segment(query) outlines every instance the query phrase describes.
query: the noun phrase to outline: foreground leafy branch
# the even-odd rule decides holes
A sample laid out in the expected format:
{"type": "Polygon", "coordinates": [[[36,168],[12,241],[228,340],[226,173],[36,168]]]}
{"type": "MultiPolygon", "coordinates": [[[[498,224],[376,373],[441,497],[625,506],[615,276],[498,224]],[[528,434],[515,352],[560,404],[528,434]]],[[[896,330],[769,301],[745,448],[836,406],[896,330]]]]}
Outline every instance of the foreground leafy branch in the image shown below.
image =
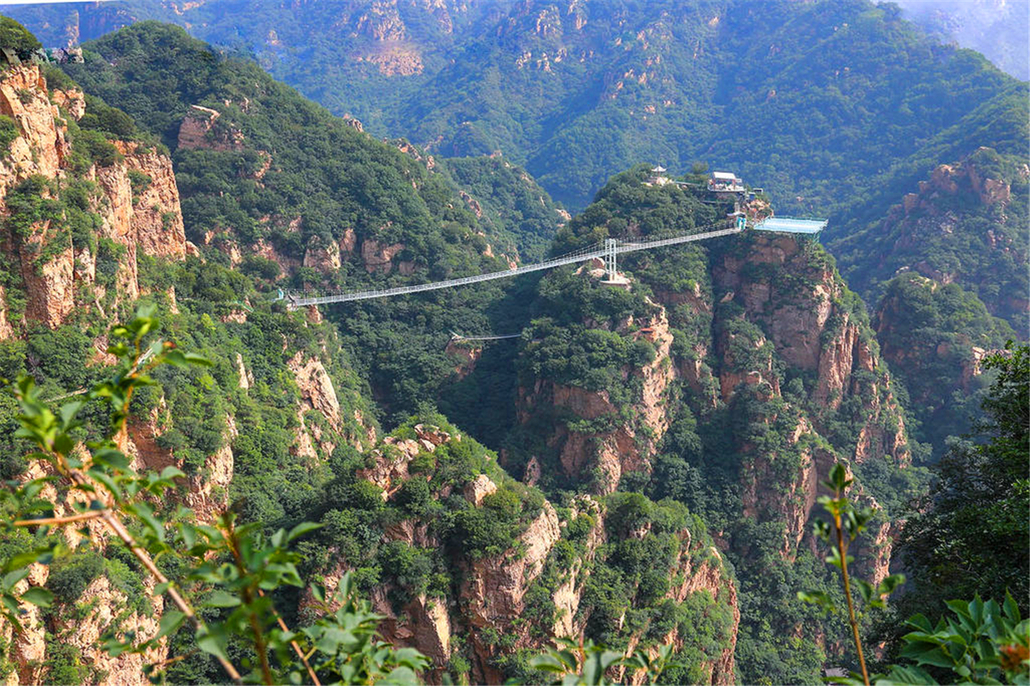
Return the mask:
{"type": "MultiPolygon", "coordinates": [[[[82,451],[73,434],[83,425],[77,418],[87,401],[77,400],[63,404],[55,415],[40,398],[33,378],[21,376],[14,390],[21,409],[16,437],[26,439],[37,448],[27,457],[49,464],[51,474],[19,485],[9,484],[4,494],[7,505],[29,514],[44,512],[50,516],[15,520],[14,526],[48,528],[96,518],[127,547],[156,582],[155,595],[167,594],[178,610],[165,613],[155,642],[172,631],[187,617],[201,637],[209,629],[173,583],[158,569],[149,551],[133,535],[123,521],[123,516],[141,522],[155,543],[164,539],[164,527],[154,516],[153,508],[141,498],[147,495],[158,497],[183,473],[175,467],[166,467],[161,474],[136,475],[123,451],[131,399],[136,388],[156,384],[148,374],[159,365],[207,364],[201,357],[179,352],[172,343],[159,339],[144,347],[144,339],[157,325],[153,306],[141,309],[128,324],[114,327],[111,333],[114,342],[107,350],[120,360],[113,377],[98,384],[88,393],[88,400],[100,400],[111,408],[109,433],[104,440],[86,443],[87,451],[82,451]],[[46,485],[62,486],[79,495],[67,503],[76,513],[62,518],[53,515],[55,504],[38,496],[46,485]]],[[[5,579],[24,579],[32,562],[47,564],[53,559],[56,544],[15,557],[4,565],[5,579]]],[[[13,584],[4,583],[4,618],[20,631],[20,611],[13,584]]],[[[52,593],[39,587],[19,600],[43,606],[52,603],[52,593]]],[[[224,656],[216,656],[231,679],[240,683],[243,677],[224,656]]]]}
{"type": "MultiPolygon", "coordinates": [[[[904,576],[899,574],[889,575],[875,586],[866,580],[852,577],[849,566],[855,559],[847,553],[850,546],[872,518],[873,509],[856,507],[846,494],[853,482],[842,463],[837,463],[830,469],[829,478],[822,484],[832,492],[832,496],[819,496],[818,501],[830,516],[830,521],[816,520],[813,525],[814,533],[819,539],[830,545],[830,554],[825,560],[840,570],[843,589],[847,605],[848,618],[861,672],[862,683],[871,686],[859,629],[860,611],[856,606],[853,589],[857,588],[859,594],[867,607],[885,607],[885,598],[898,586],[904,582],[904,576]]],[[[837,610],[828,594],[823,591],[799,592],[799,599],[821,606],[827,613],[837,610]]]]}
{"type": "MultiPolygon", "coordinates": [[[[141,387],[157,385],[151,374],[162,365],[208,365],[204,358],[179,351],[173,343],[156,337],[158,322],[153,307],[142,307],[131,321],[111,330],[109,352],[119,360],[110,378],[51,410],[31,378],[23,375],[12,387],[20,407],[18,436],[33,446],[28,458],[44,476],[5,483],[0,493],[0,534],[23,528],[36,533],[37,546],[0,562],[0,618],[22,633],[25,603],[49,608],[55,599],[51,590],[27,584],[31,564],[49,565],[70,552],[63,529],[78,528],[81,546],[125,545],[152,581],[150,594],[170,598],[153,636],[139,637],[113,623],[100,638],[108,655],[151,654],[192,624],[192,635],[179,655],[171,655],[144,668],[155,683],[170,666],[198,653],[211,655],[235,683],[417,684],[430,661],[413,648],[398,649],[382,641],[376,628],[382,619],[358,593],[350,573],[344,574],[332,596],[319,585],[309,585],[305,615],[314,618],[308,625],[291,630],[274,604],[279,590],[306,586],[297,569],[301,557],[292,544],[320,525],[307,522],[268,534],[258,522],[243,522],[232,509],[205,523],[166,495],[185,474],[171,465],[160,472],[138,473],[127,456],[127,423],[134,393],[141,387]],[[101,439],[87,440],[91,428],[81,419],[87,406],[101,409],[109,419],[101,439]],[[169,560],[176,572],[170,580],[156,561],[169,560]]],[[[604,686],[622,681],[653,684],[672,663],[674,648],[666,645],[651,651],[613,652],[593,643],[559,639],[559,646],[534,660],[534,665],[563,685],[604,686]]]]}
{"type": "Polygon", "coordinates": [[[99,543],[100,531],[89,528],[95,522],[123,544],[153,580],[153,596],[167,595],[174,607],[163,611],[156,634],[140,641],[112,626],[102,638],[105,650],[114,657],[130,652],[143,653],[160,645],[187,621],[193,624],[195,649],[148,667],[150,679],[157,679],[161,671],[198,650],[213,656],[233,682],[294,683],[415,683],[429,662],[415,650],[397,650],[377,639],[378,617],[356,598],[349,577],[343,578],[336,596],[328,601],[322,588],[310,589],[322,614],[312,625],[291,632],[272,600],[278,588],[304,585],[296,567],[300,555],[288,549],[292,541],[318,527],[310,522],[266,536],[257,523],[240,524],[231,510],[210,524],[196,522],[195,514],[181,506],[175,514],[176,524],[171,527],[157,504],[183,472],[168,466],[160,473],[137,474],[125,452],[127,437],[126,424],[135,390],[156,384],[150,373],[160,365],[208,365],[204,358],[179,351],[173,343],[152,336],[159,329],[154,307],[142,307],[130,322],[112,329],[108,351],[119,360],[111,377],[92,388],[83,398],[64,403],[54,412],[42,399],[32,377],[22,376],[13,387],[20,407],[18,436],[34,446],[27,458],[41,465],[44,476],[22,482],[6,482],[0,494],[4,528],[30,528],[44,544],[3,561],[0,571],[0,617],[21,633],[25,603],[48,608],[55,600],[49,589],[27,586],[30,564],[49,565],[68,549],[63,536],[50,534],[63,527],[78,526],[90,545],[99,543]],[[86,429],[78,417],[88,402],[105,407],[110,420],[102,440],[82,441],[86,429]],[[253,658],[243,662],[254,667],[248,675],[229,659],[228,645],[233,638],[247,646],[253,658]],[[154,561],[164,555],[185,563],[176,581],[168,578],[154,561]],[[196,608],[211,608],[219,621],[204,621],[196,608]]]}

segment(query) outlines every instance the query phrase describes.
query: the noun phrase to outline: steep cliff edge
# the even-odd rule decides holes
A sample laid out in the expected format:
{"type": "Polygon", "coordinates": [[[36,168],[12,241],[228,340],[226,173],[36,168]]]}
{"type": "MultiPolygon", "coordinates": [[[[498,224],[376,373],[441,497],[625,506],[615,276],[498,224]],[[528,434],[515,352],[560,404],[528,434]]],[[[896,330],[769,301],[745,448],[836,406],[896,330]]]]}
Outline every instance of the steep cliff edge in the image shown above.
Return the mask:
{"type": "Polygon", "coordinates": [[[369,586],[375,610],[387,618],[382,627],[386,640],[419,648],[434,661],[429,680],[469,678],[473,683],[500,683],[509,677],[528,674],[527,660],[554,636],[590,635],[614,647],[676,645],[696,683],[730,684],[735,678],[734,645],[739,614],[735,581],[700,522],[672,503],[656,504],[641,496],[578,497],[558,507],[536,490],[513,481],[497,465],[492,454],[437,416],[410,420],[348,469],[330,489],[352,494],[325,516],[323,542],[330,550],[323,564],[326,584],[333,587],[345,570],[377,582],[369,586]],[[698,643],[691,622],[710,627],[715,642],[698,643]],[[380,533],[372,540],[359,534],[358,520],[380,533]]]}
{"type": "MultiPolygon", "coordinates": [[[[0,348],[3,352],[2,378],[30,372],[49,397],[65,398],[93,385],[113,358],[106,353],[108,328],[131,313],[139,300],[158,302],[169,337],[209,358],[213,374],[159,369],[155,374],[160,384],[136,395],[121,449],[140,472],[176,466],[188,476],[154,508],[188,506],[198,521],[210,521],[239,499],[266,522],[282,516],[269,492],[278,496],[326,478],[320,473],[338,446],[372,446],[377,430],[374,413],[330,328],[259,304],[249,280],[187,252],[181,200],[171,158],[123,113],[86,97],[62,75],[51,71],[61,88],[49,86],[40,65],[27,64],[0,71],[0,110],[13,134],[0,159],[0,348]],[[253,476],[270,470],[264,459],[288,469],[294,457],[307,463],[291,474],[253,476]]],[[[142,654],[108,655],[99,639],[112,629],[148,637],[157,631],[164,604],[152,595],[153,584],[131,556],[96,525],[87,539],[69,530],[50,565],[34,572],[26,582],[53,590],[56,604],[48,611],[30,610],[19,635],[4,624],[0,631],[8,655],[0,679],[6,683],[149,683],[142,667],[166,657],[166,641],[142,654]]],[[[40,478],[40,470],[19,474],[27,447],[12,430],[3,436],[4,478],[40,478]]],[[[106,425],[106,414],[88,420],[87,431],[99,437],[106,425]]],[[[3,426],[13,426],[16,408],[6,402],[0,410],[3,426]]],[[[4,551],[28,549],[32,541],[4,539],[4,551]]],[[[59,514],[68,512],[63,494],[47,491],[59,514]]]]}
{"type": "Polygon", "coordinates": [[[958,283],[947,284],[907,271],[886,283],[873,320],[884,357],[903,382],[909,394],[913,413],[920,423],[918,438],[930,444],[936,457],[942,455],[948,437],[962,435],[970,430],[970,422],[990,380],[990,375],[982,375],[981,361],[992,351],[1019,337],[1006,321],[991,315],[983,301],[958,283]]]}
{"type": "MultiPolygon", "coordinates": [[[[704,518],[720,548],[736,567],[741,594],[740,642],[747,655],[801,655],[778,636],[809,636],[812,648],[795,665],[794,680],[813,676],[834,646],[817,616],[785,618],[771,608],[811,585],[821,557],[809,532],[822,482],[835,462],[847,465],[856,478],[854,497],[880,510],[868,542],[855,550],[861,573],[881,579],[889,568],[894,513],[918,490],[923,471],[911,467],[913,448],[896,382],[887,369],[861,300],[846,287],[828,253],[815,241],[790,236],[749,232],[696,246],[634,253],[622,260],[624,286],[603,283],[600,269],[564,270],[545,277],[538,288],[533,321],[520,354],[519,425],[506,442],[502,460],[509,470],[543,485],[606,494],[617,488],[680,501],[704,518]],[[777,627],[751,619],[758,616],[776,616],[777,627]]],[[[558,236],[563,248],[613,235],[644,235],[719,222],[717,212],[681,188],[643,186],[646,169],[634,169],[613,179],[591,206],[558,236]]],[[[741,666],[745,678],[756,678],[766,669],[783,669],[757,661],[741,666]]]]}
{"type": "Polygon", "coordinates": [[[137,251],[155,258],[182,260],[185,255],[185,239],[178,192],[169,158],[136,141],[109,141],[95,131],[80,129],[72,113],[86,114],[81,92],[74,90],[49,91],[39,65],[23,65],[6,70],[0,78],[0,112],[17,122],[18,132],[0,163],[0,193],[5,209],[1,244],[12,268],[7,274],[7,289],[21,288],[27,296],[25,303],[3,303],[4,321],[21,323],[22,327],[37,323],[53,329],[64,323],[78,309],[81,313],[97,307],[101,317],[121,300],[134,300],[140,293],[137,251]]]}
{"type": "Polygon", "coordinates": [[[913,272],[944,285],[955,283],[981,300],[992,315],[1007,320],[1021,336],[1027,336],[1030,307],[1030,279],[1027,274],[1030,255],[1024,231],[1030,219],[1030,167],[1023,156],[1007,154],[983,146],[959,160],[937,166],[925,177],[895,191],[890,209],[831,243],[851,286],[872,301],[882,296],[885,284],[898,274],[913,272]]]}
{"type": "MultiPolygon", "coordinates": [[[[562,477],[574,483],[592,482],[591,490],[600,495],[610,494],[617,489],[622,478],[636,472],[650,473],[650,458],[668,427],[669,416],[665,408],[670,384],[677,374],[669,357],[673,339],[665,309],[649,301],[645,303],[646,314],[638,317],[630,313],[618,322],[587,322],[581,331],[586,338],[591,337],[589,324],[596,324],[598,333],[616,346],[627,348],[633,357],[611,370],[614,380],[628,390],[628,395],[606,389],[591,390],[572,381],[538,378],[530,385],[519,388],[518,413],[523,424],[528,425],[541,415],[553,417],[553,426],[546,439],[547,447],[557,453],[562,477]]],[[[546,354],[547,339],[531,343],[525,354],[539,356],[546,354]]],[[[576,275],[597,279],[599,274],[581,271],[576,275]]]]}

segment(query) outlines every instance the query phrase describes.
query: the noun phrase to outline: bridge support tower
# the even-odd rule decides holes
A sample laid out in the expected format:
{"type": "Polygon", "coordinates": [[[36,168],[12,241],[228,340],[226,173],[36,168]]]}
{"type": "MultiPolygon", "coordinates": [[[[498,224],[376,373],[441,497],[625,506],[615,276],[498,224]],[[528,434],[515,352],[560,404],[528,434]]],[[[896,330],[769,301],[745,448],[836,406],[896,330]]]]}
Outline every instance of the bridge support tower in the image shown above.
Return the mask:
{"type": "Polygon", "coordinates": [[[618,239],[609,238],[605,240],[604,249],[604,262],[607,275],[606,282],[610,283],[614,283],[618,282],[617,262],[618,244],[618,239]]]}

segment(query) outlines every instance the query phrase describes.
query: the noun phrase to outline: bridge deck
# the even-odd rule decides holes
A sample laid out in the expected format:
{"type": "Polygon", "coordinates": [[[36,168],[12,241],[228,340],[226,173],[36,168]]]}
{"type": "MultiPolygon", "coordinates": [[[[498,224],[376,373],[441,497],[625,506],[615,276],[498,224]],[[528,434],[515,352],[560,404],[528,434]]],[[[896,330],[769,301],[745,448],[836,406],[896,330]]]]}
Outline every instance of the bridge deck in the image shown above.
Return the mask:
{"type": "MultiPolygon", "coordinates": [[[[606,245],[602,244],[587,247],[572,253],[538,263],[507,270],[422,284],[309,297],[285,296],[290,309],[302,307],[379,298],[436,290],[520,275],[586,261],[597,258],[605,260],[607,269],[615,270],[615,254],[624,253],[710,239],[739,233],[747,228],[742,217],[731,228],[693,233],[675,237],[645,240],[619,241],[609,240],[606,245]]],[[[782,217],[771,217],[754,225],[756,230],[808,235],[816,234],[826,226],[827,220],[801,219],[782,217]]]]}

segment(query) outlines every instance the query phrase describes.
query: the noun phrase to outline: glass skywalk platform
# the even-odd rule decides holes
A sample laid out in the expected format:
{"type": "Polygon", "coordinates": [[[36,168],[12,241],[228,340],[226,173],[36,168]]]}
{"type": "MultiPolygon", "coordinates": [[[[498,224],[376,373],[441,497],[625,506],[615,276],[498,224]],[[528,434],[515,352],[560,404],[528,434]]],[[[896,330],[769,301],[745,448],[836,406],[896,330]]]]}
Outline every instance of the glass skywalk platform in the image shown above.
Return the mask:
{"type": "Polygon", "coordinates": [[[770,217],[761,221],[754,226],[755,230],[787,233],[807,235],[813,235],[818,233],[825,228],[827,224],[827,220],[821,219],[798,219],[786,217],[770,217]]]}

